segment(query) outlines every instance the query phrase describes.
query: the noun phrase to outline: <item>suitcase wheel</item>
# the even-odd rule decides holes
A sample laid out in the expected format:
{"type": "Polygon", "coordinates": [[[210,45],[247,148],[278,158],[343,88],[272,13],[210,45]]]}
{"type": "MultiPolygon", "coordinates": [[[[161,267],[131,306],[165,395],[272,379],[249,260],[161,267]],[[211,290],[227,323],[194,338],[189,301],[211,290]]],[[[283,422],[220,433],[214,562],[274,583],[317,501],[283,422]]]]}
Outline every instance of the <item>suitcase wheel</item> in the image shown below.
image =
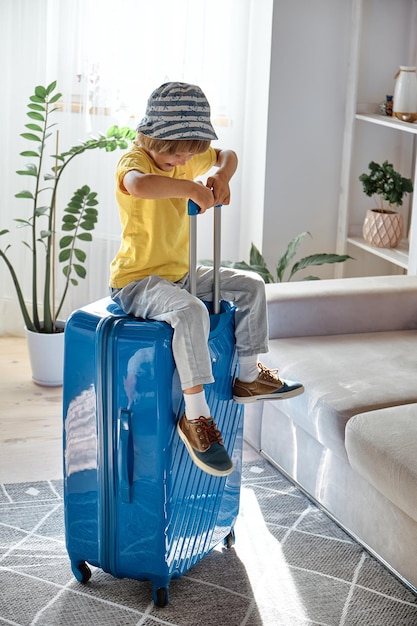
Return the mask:
{"type": "Polygon", "coordinates": [[[227,549],[231,549],[234,546],[235,542],[235,534],[233,529],[231,529],[231,530],[224,540],[224,545],[225,545],[227,549]]]}
{"type": "Polygon", "coordinates": [[[166,587],[161,587],[156,589],[156,592],[155,605],[159,607],[160,608],[164,608],[168,603],[168,591],[166,587]]]}
{"type": "Polygon", "coordinates": [[[71,568],[74,575],[76,579],[80,582],[84,584],[88,582],[91,576],[91,571],[89,567],[85,561],[77,563],[71,563],[71,568]]]}

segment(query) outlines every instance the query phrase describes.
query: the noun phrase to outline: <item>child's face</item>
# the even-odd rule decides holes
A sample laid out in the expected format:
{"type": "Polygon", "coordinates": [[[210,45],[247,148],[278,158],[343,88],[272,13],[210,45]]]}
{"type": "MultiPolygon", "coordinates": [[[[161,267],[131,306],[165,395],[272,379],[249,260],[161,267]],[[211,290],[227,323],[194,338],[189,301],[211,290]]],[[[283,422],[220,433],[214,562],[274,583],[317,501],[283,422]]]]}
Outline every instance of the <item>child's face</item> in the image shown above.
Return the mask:
{"type": "Polygon", "coordinates": [[[174,154],[164,153],[159,153],[155,151],[149,151],[151,156],[158,168],[164,171],[168,171],[172,170],[175,166],[182,166],[194,156],[194,152],[179,152],[174,154]]]}

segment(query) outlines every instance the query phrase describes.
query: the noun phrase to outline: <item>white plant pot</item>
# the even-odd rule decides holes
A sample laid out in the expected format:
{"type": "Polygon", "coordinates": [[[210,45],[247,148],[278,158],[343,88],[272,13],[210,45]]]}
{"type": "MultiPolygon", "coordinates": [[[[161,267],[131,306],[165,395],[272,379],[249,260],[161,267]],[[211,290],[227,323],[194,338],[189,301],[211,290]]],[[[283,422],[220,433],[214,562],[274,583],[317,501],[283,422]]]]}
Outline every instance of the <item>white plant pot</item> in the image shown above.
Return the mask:
{"type": "MultiPolygon", "coordinates": [[[[37,384],[43,386],[61,386],[63,382],[64,346],[64,332],[59,332],[50,334],[33,332],[25,328],[33,381],[37,384]]],[[[57,321],[57,328],[64,329],[65,322],[61,321],[57,321]]]]}

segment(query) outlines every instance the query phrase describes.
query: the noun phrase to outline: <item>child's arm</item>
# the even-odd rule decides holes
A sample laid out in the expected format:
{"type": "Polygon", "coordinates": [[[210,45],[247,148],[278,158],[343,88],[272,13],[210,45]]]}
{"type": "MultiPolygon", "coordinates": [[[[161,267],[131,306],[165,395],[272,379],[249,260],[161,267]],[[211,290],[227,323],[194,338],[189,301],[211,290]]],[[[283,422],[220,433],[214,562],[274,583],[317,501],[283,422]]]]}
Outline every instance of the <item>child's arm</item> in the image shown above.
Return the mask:
{"type": "Polygon", "coordinates": [[[156,174],[144,174],[136,170],[131,170],[123,177],[123,184],[127,192],[132,196],[149,199],[174,198],[190,198],[199,206],[202,212],[211,207],[215,204],[213,191],[208,187],[196,182],[185,179],[176,179],[156,174]]]}
{"type": "Polygon", "coordinates": [[[218,169],[213,175],[208,178],[206,184],[213,192],[215,205],[220,204],[224,204],[226,205],[230,203],[230,191],[229,182],[237,168],[238,162],[237,156],[235,152],[231,150],[216,150],[217,158],[215,165],[218,169]]]}

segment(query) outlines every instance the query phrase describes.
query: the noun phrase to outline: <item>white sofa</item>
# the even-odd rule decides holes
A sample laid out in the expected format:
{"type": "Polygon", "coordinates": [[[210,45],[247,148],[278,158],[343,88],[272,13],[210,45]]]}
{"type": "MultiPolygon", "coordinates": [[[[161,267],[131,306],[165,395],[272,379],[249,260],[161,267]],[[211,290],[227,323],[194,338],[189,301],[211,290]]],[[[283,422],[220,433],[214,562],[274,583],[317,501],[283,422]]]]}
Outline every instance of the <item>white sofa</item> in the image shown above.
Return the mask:
{"type": "Polygon", "coordinates": [[[279,367],[281,377],[303,381],[305,394],[292,399],[248,405],[245,414],[245,439],[296,483],[333,518],[415,591],[417,584],[417,276],[390,276],[287,283],[267,285],[268,308],[270,331],[270,352],[261,359],[270,367],[279,367]]]}

